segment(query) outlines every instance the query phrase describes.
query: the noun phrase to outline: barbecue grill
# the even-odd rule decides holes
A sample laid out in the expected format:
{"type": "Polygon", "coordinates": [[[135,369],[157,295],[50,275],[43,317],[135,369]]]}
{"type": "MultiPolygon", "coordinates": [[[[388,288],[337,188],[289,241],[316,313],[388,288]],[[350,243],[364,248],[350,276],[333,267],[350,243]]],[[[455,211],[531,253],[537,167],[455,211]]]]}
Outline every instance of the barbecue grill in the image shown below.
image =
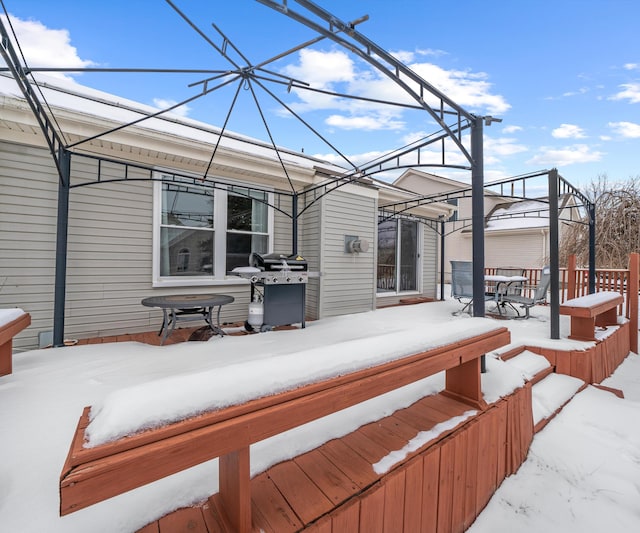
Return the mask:
{"type": "Polygon", "coordinates": [[[245,324],[246,329],[250,331],[258,327],[263,331],[267,331],[277,326],[299,323],[305,328],[305,291],[308,280],[308,265],[306,260],[301,256],[297,254],[288,255],[279,253],[261,254],[253,252],[250,256],[249,262],[250,266],[233,269],[233,274],[246,278],[251,282],[251,303],[249,320],[245,324]],[[255,310],[258,302],[262,303],[262,321],[259,325],[255,319],[258,314],[255,310]]]}

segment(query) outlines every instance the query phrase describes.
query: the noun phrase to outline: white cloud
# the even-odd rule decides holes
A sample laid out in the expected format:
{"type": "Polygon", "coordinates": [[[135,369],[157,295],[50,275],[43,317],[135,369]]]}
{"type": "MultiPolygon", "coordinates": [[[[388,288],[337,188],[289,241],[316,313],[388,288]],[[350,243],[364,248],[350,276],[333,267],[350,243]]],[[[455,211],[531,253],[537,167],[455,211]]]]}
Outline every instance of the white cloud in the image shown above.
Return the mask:
{"type": "Polygon", "coordinates": [[[628,138],[640,138],[640,124],[629,122],[608,122],[608,127],[612,129],[617,136],[628,138]]]}
{"type": "Polygon", "coordinates": [[[528,164],[549,167],[561,167],[579,163],[586,163],[600,161],[604,154],[603,152],[595,151],[589,146],[584,144],[576,144],[561,148],[545,147],[541,147],[538,153],[532,158],[526,162],[528,164]]]}
{"type": "Polygon", "coordinates": [[[516,143],[515,139],[503,137],[504,138],[494,138],[486,136],[485,135],[484,142],[485,159],[487,155],[503,156],[507,156],[528,151],[527,147],[521,144],[516,143]]]}
{"type": "Polygon", "coordinates": [[[288,65],[282,71],[287,75],[296,79],[311,84],[314,88],[328,89],[332,88],[336,83],[343,82],[349,82],[353,80],[355,76],[354,64],[350,57],[344,52],[340,51],[334,51],[326,52],[308,49],[304,49],[299,52],[299,63],[288,65]]]}
{"type": "Polygon", "coordinates": [[[416,63],[409,66],[426,81],[441,91],[459,105],[476,110],[483,110],[493,114],[503,114],[511,107],[502,96],[490,93],[491,85],[487,80],[489,75],[482,73],[472,73],[468,71],[452,70],[446,70],[431,63],[416,63]]]}
{"type": "MultiPolygon", "coordinates": [[[[153,105],[158,108],[162,110],[166,109],[178,103],[174,100],[159,98],[153,98],[153,105]]],[[[189,116],[190,108],[186,105],[182,105],[170,111],[169,113],[183,117],[189,116]]]]}
{"type": "Polygon", "coordinates": [[[395,120],[390,117],[385,116],[381,114],[365,116],[346,116],[334,114],[328,117],[325,122],[330,126],[348,130],[358,129],[371,131],[376,130],[397,130],[404,128],[404,122],[395,120]]]}
{"type": "Polygon", "coordinates": [[[611,100],[629,100],[629,103],[640,103],[640,81],[635,83],[631,83],[619,85],[623,90],[610,97],[611,100]]]}
{"type": "Polygon", "coordinates": [[[514,125],[509,125],[502,128],[502,132],[506,134],[515,133],[519,131],[523,131],[523,127],[514,125]]]}
{"type": "Polygon", "coordinates": [[[571,138],[585,138],[586,136],[583,129],[577,125],[569,124],[561,124],[560,127],[554,129],[551,133],[554,138],[564,138],[562,139],[571,138]]]}
{"type": "MultiPolygon", "coordinates": [[[[355,62],[343,51],[322,51],[305,49],[299,52],[298,62],[284,68],[283,73],[296,79],[309,83],[315,88],[377,100],[417,105],[416,100],[390,78],[359,61],[355,62]]],[[[297,89],[292,90],[300,100],[290,106],[298,113],[320,110],[340,110],[328,120],[332,126],[353,129],[360,126],[369,129],[397,129],[404,126],[403,114],[405,110],[379,103],[343,98],[297,89]]],[[[415,62],[408,67],[461,106],[496,114],[502,113],[510,108],[502,96],[493,94],[486,74],[452,70],[448,71],[432,64],[415,62]]],[[[422,50],[415,52],[396,51],[392,54],[406,62],[420,56],[441,54],[441,51],[422,50]]],[[[403,80],[419,95],[420,91],[414,82],[403,76],[403,80]]],[[[438,106],[436,98],[429,99],[427,94],[427,104],[438,106]]]]}
{"type": "Polygon", "coordinates": [[[627,63],[623,65],[623,68],[626,70],[636,70],[640,69],[640,64],[636,63],[627,63]]]}
{"type": "MultiPolygon", "coordinates": [[[[372,161],[385,156],[388,152],[376,151],[371,151],[358,154],[344,154],[355,166],[361,166],[371,162],[372,161]]],[[[319,154],[315,154],[312,156],[339,166],[345,166],[345,160],[336,153],[331,152],[329,153],[319,154]]]]}
{"type": "MultiPolygon", "coordinates": [[[[23,20],[10,15],[11,24],[17,36],[21,50],[24,55],[27,65],[31,67],[74,68],[82,68],[94,65],[93,61],[81,59],[78,55],[76,48],[72,46],[68,30],[62,29],[49,29],[37,20],[23,20]]],[[[69,76],[62,73],[47,73],[47,75],[73,81],[69,76]]],[[[8,21],[4,15],[0,15],[6,27],[8,21]]]]}

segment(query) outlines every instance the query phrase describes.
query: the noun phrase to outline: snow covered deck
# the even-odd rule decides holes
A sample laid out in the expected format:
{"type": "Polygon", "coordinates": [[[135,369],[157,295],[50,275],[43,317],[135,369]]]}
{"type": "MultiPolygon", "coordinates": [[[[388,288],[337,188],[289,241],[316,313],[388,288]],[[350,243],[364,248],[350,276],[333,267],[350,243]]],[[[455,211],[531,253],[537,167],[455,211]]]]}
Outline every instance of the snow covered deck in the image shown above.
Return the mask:
{"type": "MultiPolygon", "coordinates": [[[[506,328],[497,328],[489,322],[481,320],[455,326],[446,332],[398,331],[340,344],[350,352],[350,359],[345,362],[340,350],[314,349],[286,354],[252,362],[246,372],[236,365],[216,369],[203,378],[201,373],[162,380],[119,391],[106,398],[90,417],[86,408],[79,424],[60,480],[61,514],[66,514],[220,456],[220,516],[231,524],[231,530],[244,532],[252,530],[252,492],[250,486],[250,445],[283,432],[405,386],[445,370],[445,387],[441,395],[466,407],[463,419],[486,407],[481,390],[479,357],[508,343],[511,336],[506,328]],[[281,369],[287,369],[286,376],[281,376],[276,395],[269,393],[281,369]],[[260,376],[272,374],[271,379],[255,380],[256,365],[260,376]],[[189,417],[189,412],[201,413],[210,409],[214,411],[189,417]],[[431,347],[416,354],[418,346],[431,347]],[[193,399],[184,401],[185,389],[193,399]],[[132,410],[138,414],[132,420],[129,414],[132,410]]],[[[393,466],[387,460],[380,470],[393,466]]]]}

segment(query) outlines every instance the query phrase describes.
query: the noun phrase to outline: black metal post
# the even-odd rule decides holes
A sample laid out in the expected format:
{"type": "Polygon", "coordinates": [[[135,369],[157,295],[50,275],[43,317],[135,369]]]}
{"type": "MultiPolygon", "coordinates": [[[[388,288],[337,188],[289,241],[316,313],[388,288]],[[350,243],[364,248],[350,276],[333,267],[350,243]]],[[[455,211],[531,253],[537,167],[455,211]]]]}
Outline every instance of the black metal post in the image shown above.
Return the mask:
{"type": "Polygon", "coordinates": [[[595,202],[589,204],[588,208],[589,224],[589,278],[588,282],[589,288],[589,294],[595,293],[596,263],[596,248],[595,244],[596,228],[596,206],[595,202]]]}
{"type": "Polygon", "coordinates": [[[559,231],[558,227],[559,223],[558,217],[559,217],[558,199],[559,185],[558,172],[555,168],[549,171],[548,176],[549,214],[549,228],[550,280],[550,335],[551,339],[560,339],[560,333],[559,306],[560,305],[559,292],[559,231]]]}
{"type": "Polygon", "coordinates": [[[443,217],[440,222],[440,300],[443,301],[445,300],[444,294],[445,278],[444,272],[445,270],[445,221],[443,217]]]}
{"type": "MultiPolygon", "coordinates": [[[[472,200],[472,257],[473,279],[473,317],[485,317],[484,256],[484,179],[483,156],[483,117],[475,116],[471,124],[471,140],[470,144],[472,160],[471,170],[472,200]]],[[[481,359],[481,371],[486,373],[485,358],[484,354],[481,359]]]]}
{"type": "Polygon", "coordinates": [[[292,196],[292,255],[296,255],[298,252],[298,193],[294,192],[292,196]]]}
{"type": "Polygon", "coordinates": [[[64,345],[64,320],[66,289],[66,276],[68,237],[69,201],[70,189],[71,153],[61,147],[58,154],[60,174],[58,194],[55,270],[54,308],[53,327],[53,346],[60,347],[64,345]]]}

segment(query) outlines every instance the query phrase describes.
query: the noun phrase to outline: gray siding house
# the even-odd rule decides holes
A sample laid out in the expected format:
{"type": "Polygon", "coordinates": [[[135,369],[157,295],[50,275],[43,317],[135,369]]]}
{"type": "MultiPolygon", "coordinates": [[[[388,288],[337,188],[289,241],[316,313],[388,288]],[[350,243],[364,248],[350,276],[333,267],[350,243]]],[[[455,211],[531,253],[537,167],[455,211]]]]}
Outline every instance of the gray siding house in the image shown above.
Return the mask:
{"type": "MultiPolygon", "coordinates": [[[[248,281],[228,273],[236,265],[247,264],[249,252],[292,254],[292,189],[299,194],[298,250],[316,276],[310,279],[306,292],[306,315],[308,320],[366,311],[397,302],[408,294],[435,297],[437,278],[437,237],[420,222],[452,214],[452,207],[442,203],[418,208],[404,218],[385,222],[393,237],[385,240],[385,281],[379,280],[379,206],[414,194],[368,177],[330,189],[325,195],[305,195],[305,191],[331,185],[344,170],[309,156],[286,150],[279,151],[288,175],[270,145],[234,133],[219,139],[219,128],[184,118],[160,115],[121,129],[115,129],[158,110],[72,83],[54,80],[38,83],[67,144],[82,143],[72,152],[65,309],[65,338],[74,339],[147,331],[159,328],[161,311],[141,306],[141,299],[158,294],[211,292],[233,295],[235,302],[222,308],[221,323],[246,321],[251,288],[248,281]],[[366,252],[348,253],[345,241],[355,236],[371,244],[366,252]],[[201,185],[192,179],[207,174],[201,185]]],[[[53,319],[59,177],[36,119],[10,76],[0,76],[0,308],[19,307],[31,314],[32,324],[13,341],[17,352],[50,343],[53,319]]]]}

